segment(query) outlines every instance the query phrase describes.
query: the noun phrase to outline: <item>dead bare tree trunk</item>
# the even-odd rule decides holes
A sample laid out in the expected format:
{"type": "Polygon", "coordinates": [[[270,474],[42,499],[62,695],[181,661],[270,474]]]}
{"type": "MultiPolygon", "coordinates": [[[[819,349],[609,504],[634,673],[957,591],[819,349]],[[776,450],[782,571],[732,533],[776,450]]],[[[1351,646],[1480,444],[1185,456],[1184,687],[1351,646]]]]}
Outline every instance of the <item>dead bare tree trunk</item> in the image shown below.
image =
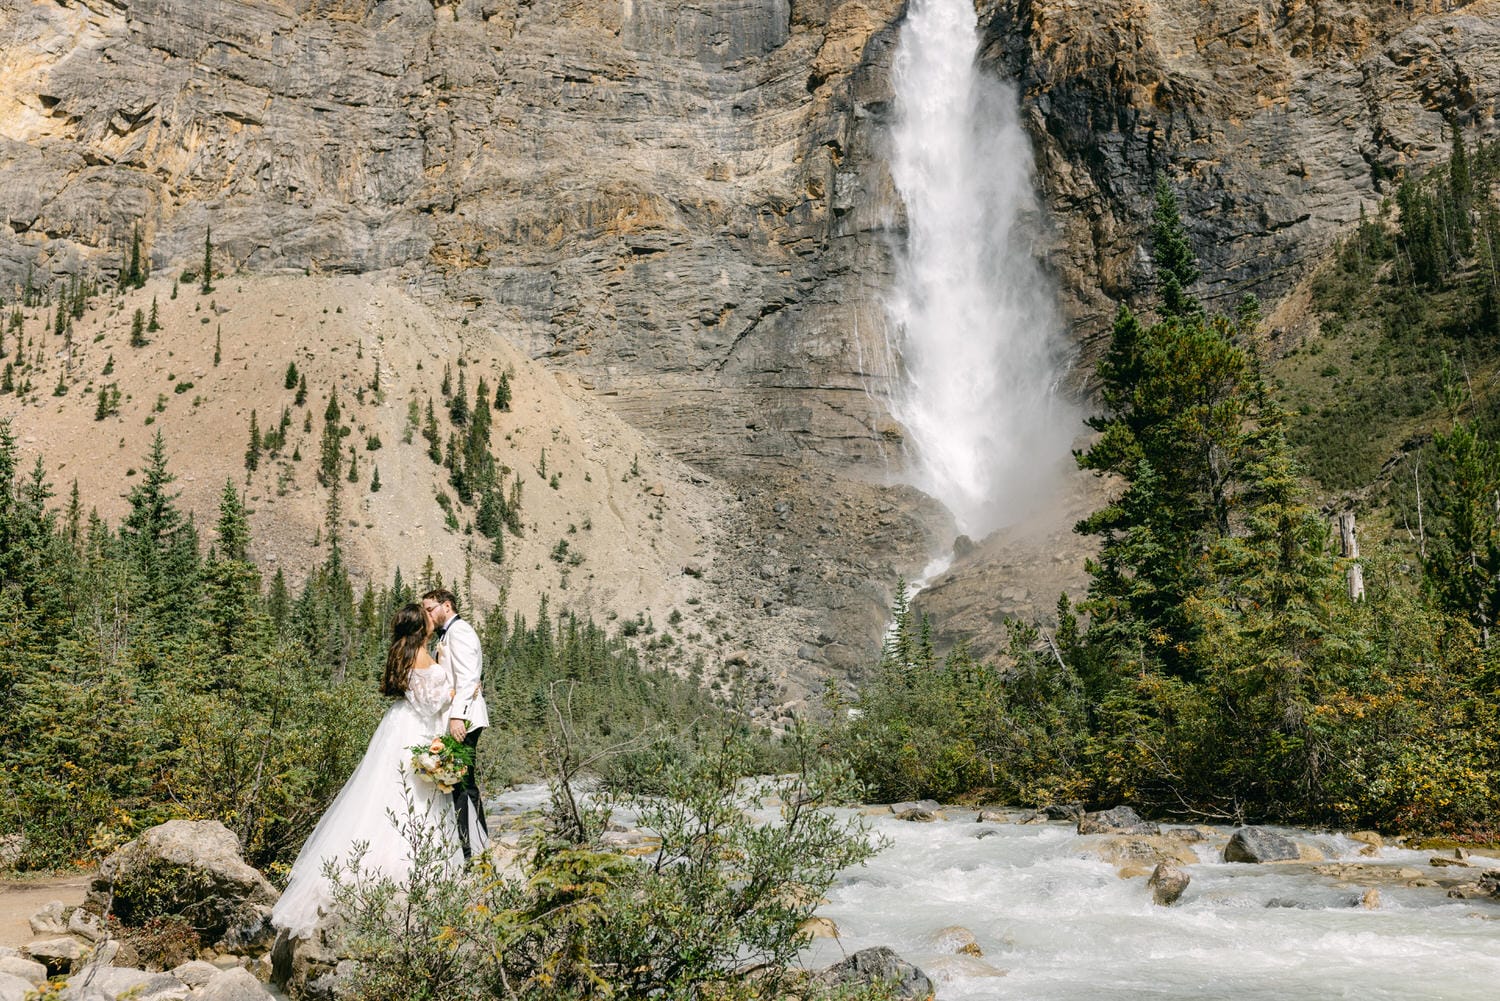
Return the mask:
{"type": "Polygon", "coordinates": [[[1342,556],[1351,561],[1347,573],[1347,582],[1349,595],[1352,601],[1362,601],[1364,594],[1364,585],[1362,567],[1358,560],[1359,556],[1356,528],[1356,520],[1353,512],[1345,512],[1339,515],[1338,521],[1342,556]]]}

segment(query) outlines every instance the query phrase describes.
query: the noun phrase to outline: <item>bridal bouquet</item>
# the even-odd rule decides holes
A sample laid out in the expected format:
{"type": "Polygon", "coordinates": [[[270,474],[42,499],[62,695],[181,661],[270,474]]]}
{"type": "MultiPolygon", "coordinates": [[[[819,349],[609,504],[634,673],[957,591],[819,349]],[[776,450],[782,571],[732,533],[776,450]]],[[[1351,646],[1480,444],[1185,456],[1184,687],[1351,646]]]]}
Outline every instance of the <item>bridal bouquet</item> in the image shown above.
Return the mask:
{"type": "Polygon", "coordinates": [[[442,792],[450,792],[463,778],[468,768],[473,762],[473,750],[446,733],[434,737],[426,744],[412,746],[412,767],[417,775],[433,783],[442,792]]]}

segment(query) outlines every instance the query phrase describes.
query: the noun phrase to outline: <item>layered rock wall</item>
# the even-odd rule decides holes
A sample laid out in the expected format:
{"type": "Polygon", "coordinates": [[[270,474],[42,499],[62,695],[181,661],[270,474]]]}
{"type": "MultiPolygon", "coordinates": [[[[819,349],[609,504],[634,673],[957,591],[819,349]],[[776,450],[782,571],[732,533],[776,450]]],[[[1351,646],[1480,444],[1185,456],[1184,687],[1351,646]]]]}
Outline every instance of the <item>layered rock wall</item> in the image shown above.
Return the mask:
{"type": "MultiPolygon", "coordinates": [[[[90,268],[112,274],[138,225],[157,269],[195,267],[210,226],[220,269],[390,273],[434,309],[577,374],[600,400],[706,474],[723,478],[746,506],[741,569],[775,588],[777,605],[816,609],[822,641],[870,632],[836,661],[851,664],[874,644],[892,579],[925,563],[920,501],[866,488],[896,472],[900,436],[879,402],[896,372],[885,346],[884,298],[904,220],[883,162],[900,0],[0,0],[0,275],[9,286],[90,268]]],[[[1223,302],[1250,291],[1272,300],[1365,204],[1383,196],[1393,173],[1441,154],[1445,115],[1476,131],[1493,132],[1500,85],[1500,0],[1415,5],[1377,0],[980,0],[984,62],[1018,81],[1051,221],[1041,239],[1078,341],[1104,331],[1116,300],[1136,293],[1146,266],[1140,247],[1153,175],[1163,171],[1181,194],[1210,297],[1223,302]]]]}
{"type": "Polygon", "coordinates": [[[1224,307],[1247,292],[1273,303],[1344,227],[1392,192],[1391,180],[1446,154],[1449,116],[1471,135],[1494,135],[1500,95],[1500,3],[1490,0],[1391,3],[1361,0],[1201,3],[1196,0],[1008,0],[988,6],[984,59],[1019,80],[1049,206],[1060,225],[1051,251],[1079,337],[1102,333],[1117,301],[1136,295],[1145,269],[1141,245],[1155,175],[1164,173],[1178,193],[1205,275],[1200,293],[1224,307]]]}

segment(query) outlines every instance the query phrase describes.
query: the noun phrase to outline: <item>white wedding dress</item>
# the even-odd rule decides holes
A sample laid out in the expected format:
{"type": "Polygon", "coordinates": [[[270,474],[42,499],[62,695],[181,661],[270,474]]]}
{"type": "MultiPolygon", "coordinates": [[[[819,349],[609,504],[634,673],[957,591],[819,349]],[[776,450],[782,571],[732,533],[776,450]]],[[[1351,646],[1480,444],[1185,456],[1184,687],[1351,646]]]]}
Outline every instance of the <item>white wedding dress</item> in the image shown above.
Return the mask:
{"type": "Polygon", "coordinates": [[[436,664],[412,671],[405,696],[391,705],[372,737],[363,758],[306,841],[293,865],[287,887],[272,910],[272,923],[293,938],[308,937],[331,902],[331,889],[323,867],[332,859],[339,865],[342,878],[356,841],[369,843],[361,864],[361,879],[377,873],[399,882],[410,873],[413,849],[404,831],[414,820],[438,834],[451,849],[450,865],[462,866],[451,795],[412,773],[411,748],[445,731],[453,684],[447,671],[436,664]]]}

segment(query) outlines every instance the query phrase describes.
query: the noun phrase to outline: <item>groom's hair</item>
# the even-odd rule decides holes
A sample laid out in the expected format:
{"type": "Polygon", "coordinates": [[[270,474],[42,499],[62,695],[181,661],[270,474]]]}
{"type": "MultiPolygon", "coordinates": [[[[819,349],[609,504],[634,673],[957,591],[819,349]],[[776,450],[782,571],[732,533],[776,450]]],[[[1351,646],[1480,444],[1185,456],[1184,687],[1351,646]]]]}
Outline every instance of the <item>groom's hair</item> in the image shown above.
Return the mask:
{"type": "Polygon", "coordinates": [[[451,591],[439,588],[431,590],[422,595],[422,600],[431,600],[439,604],[447,603],[452,608],[454,615],[459,615],[459,607],[457,598],[451,591]]]}

